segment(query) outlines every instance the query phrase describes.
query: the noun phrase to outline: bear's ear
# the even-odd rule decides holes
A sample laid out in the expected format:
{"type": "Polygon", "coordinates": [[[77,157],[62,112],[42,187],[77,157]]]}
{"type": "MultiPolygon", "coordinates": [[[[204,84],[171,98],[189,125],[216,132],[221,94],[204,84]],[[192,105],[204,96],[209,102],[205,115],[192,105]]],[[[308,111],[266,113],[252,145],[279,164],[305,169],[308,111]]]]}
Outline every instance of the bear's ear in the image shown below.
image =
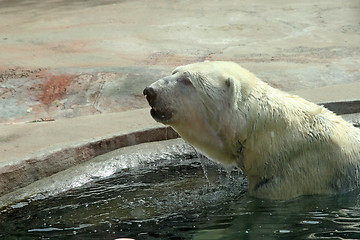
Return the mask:
{"type": "Polygon", "coordinates": [[[232,87],[231,86],[231,81],[232,81],[230,77],[226,79],[225,83],[228,88],[232,87]]]}
{"type": "Polygon", "coordinates": [[[230,102],[235,106],[233,107],[237,107],[238,100],[239,101],[241,101],[241,92],[239,84],[237,84],[236,79],[235,79],[232,77],[228,77],[225,82],[226,87],[228,88],[230,99],[229,98],[230,102]]]}

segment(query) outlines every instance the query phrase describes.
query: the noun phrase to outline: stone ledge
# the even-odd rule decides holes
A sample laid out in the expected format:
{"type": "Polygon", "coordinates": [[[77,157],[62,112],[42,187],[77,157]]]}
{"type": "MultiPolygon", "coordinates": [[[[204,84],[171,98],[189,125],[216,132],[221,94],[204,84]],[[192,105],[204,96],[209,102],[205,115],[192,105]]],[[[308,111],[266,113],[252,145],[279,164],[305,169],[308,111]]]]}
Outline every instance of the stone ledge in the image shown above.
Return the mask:
{"type": "Polygon", "coordinates": [[[101,155],[117,149],[138,144],[177,138],[178,134],[169,127],[161,127],[159,128],[155,128],[142,130],[127,134],[102,138],[89,142],[67,147],[44,153],[38,156],[22,160],[15,164],[7,165],[1,168],[0,169],[0,196],[27,185],[42,178],[49,176],[53,174],[64,170],[70,167],[89,160],[99,155],[101,155]]]}
{"type": "Polygon", "coordinates": [[[152,119],[149,113],[149,109],[140,109],[131,111],[107,114],[103,114],[49,122],[33,123],[11,124],[0,124],[0,196],[4,194],[25,186],[42,178],[46,177],[75,165],[89,160],[97,156],[126,146],[130,146],[142,143],[151,142],[176,138],[179,136],[171,128],[157,123],[152,119]]]}
{"type": "Polygon", "coordinates": [[[321,105],[334,112],[339,115],[347,114],[360,113],[360,101],[346,101],[342,102],[337,102],[323,103],[319,105],[321,105]]]}

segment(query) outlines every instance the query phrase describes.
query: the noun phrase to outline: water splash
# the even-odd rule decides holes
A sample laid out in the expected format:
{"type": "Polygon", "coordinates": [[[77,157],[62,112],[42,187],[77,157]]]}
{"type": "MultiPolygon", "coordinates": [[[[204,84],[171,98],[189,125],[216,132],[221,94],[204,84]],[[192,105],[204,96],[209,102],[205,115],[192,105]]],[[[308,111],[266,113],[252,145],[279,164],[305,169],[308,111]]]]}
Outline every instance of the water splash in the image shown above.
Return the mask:
{"type": "Polygon", "coordinates": [[[208,174],[205,163],[205,160],[208,160],[205,158],[206,157],[200,154],[197,154],[200,162],[201,164],[202,169],[205,177],[210,185],[211,183],[209,179],[208,174]]]}
{"type": "Polygon", "coordinates": [[[180,155],[189,156],[194,156],[195,154],[192,148],[181,139],[175,139],[162,142],[157,142],[145,144],[141,144],[130,147],[122,148],[106,154],[97,157],[89,161],[53,175],[33,183],[26,187],[0,197],[0,208],[13,203],[22,202],[26,203],[31,201],[56,195],[74,188],[78,188],[97,180],[109,177],[117,172],[145,165],[149,166],[163,159],[173,159],[180,155]]]}

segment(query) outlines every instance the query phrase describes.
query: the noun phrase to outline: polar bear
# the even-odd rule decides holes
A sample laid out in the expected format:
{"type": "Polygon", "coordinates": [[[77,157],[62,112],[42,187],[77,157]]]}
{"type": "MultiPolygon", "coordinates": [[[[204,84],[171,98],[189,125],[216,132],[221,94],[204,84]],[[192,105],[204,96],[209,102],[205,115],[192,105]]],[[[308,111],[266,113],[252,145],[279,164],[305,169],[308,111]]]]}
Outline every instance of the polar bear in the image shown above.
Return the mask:
{"type": "Polygon", "coordinates": [[[159,80],[147,87],[143,92],[152,108],[151,115],[156,121],[171,126],[184,139],[209,158],[225,165],[234,165],[240,168],[248,179],[248,193],[253,197],[284,200],[299,196],[324,193],[337,193],[353,189],[359,186],[360,154],[360,130],[325,108],[317,105],[297,96],[289,94],[274,88],[262,81],[249,71],[232,62],[213,61],[196,63],[178,67],[170,75],[159,80]]]}

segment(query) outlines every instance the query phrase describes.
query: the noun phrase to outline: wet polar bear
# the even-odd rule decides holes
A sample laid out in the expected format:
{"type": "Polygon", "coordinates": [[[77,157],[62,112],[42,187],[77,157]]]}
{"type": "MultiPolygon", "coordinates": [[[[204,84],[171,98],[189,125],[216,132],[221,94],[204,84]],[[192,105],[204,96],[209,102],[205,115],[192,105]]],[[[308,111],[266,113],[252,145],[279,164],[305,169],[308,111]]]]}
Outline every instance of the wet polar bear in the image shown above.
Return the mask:
{"type": "Polygon", "coordinates": [[[303,195],[341,192],[359,187],[360,148],[360,130],[356,128],[338,116],[326,109],[297,96],[291,95],[273,88],[242,67],[232,62],[202,62],[179,67],[174,70],[171,76],[164,77],[145,89],[144,93],[151,107],[151,115],[157,121],[170,126],[178,132],[180,136],[209,158],[225,165],[237,165],[248,178],[249,184],[248,190],[249,194],[256,197],[274,199],[288,199],[303,195]]]}

